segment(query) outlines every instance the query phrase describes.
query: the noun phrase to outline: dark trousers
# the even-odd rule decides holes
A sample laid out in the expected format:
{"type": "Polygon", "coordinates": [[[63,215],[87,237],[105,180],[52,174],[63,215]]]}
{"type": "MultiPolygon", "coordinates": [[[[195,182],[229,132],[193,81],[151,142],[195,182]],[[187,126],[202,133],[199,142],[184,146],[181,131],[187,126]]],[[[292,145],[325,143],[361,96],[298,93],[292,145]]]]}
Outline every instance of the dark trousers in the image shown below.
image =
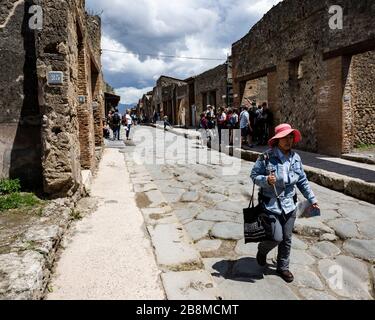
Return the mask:
{"type": "Polygon", "coordinates": [[[289,270],[290,257],[292,237],[295,222],[296,218],[296,211],[287,215],[266,214],[271,219],[270,227],[273,241],[266,241],[259,243],[258,250],[261,255],[266,255],[272,250],[278,246],[277,269],[282,271],[289,270]]]}
{"type": "Polygon", "coordinates": [[[130,135],[130,133],[132,125],[130,123],[128,126],[127,124],[126,138],[129,139],[130,135]]]}
{"type": "Polygon", "coordinates": [[[114,140],[120,140],[120,132],[121,126],[114,126],[113,129],[113,136],[114,140]]]}

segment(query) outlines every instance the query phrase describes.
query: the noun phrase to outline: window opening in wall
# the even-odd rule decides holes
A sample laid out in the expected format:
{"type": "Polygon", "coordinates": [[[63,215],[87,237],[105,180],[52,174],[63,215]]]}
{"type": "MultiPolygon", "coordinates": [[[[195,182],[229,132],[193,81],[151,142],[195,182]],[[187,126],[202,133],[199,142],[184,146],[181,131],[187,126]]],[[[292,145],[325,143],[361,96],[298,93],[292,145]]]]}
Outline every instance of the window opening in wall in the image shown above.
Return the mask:
{"type": "Polygon", "coordinates": [[[302,58],[297,58],[299,59],[296,59],[289,61],[289,80],[290,80],[292,85],[298,83],[298,80],[300,80],[303,78],[304,74],[304,64],[302,58]]]}

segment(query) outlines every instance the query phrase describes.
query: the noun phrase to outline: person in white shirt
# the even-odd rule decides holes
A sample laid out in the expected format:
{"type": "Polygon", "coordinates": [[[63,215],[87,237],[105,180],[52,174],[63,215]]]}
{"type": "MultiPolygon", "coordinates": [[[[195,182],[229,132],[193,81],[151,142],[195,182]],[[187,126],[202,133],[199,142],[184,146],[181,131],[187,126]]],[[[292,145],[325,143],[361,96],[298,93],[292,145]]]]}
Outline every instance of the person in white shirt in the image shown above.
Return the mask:
{"type": "Polygon", "coordinates": [[[240,115],[240,124],[241,134],[243,141],[243,143],[245,143],[251,148],[253,147],[252,142],[252,135],[253,129],[251,126],[250,119],[250,117],[247,106],[243,107],[243,110],[240,115]]]}
{"type": "Polygon", "coordinates": [[[130,140],[130,133],[133,122],[131,115],[130,117],[130,112],[128,111],[125,118],[126,118],[126,129],[127,127],[126,136],[127,140],[130,140]]]}

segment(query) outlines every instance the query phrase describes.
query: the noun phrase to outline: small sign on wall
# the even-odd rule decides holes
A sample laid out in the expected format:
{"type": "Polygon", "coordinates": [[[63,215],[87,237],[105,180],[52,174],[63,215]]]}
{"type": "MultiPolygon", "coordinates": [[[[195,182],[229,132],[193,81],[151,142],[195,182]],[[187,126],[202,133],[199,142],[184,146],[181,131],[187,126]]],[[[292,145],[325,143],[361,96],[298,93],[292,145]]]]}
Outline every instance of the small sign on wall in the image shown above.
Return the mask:
{"type": "Polygon", "coordinates": [[[79,103],[83,104],[84,103],[86,102],[86,97],[84,96],[78,96],[78,99],[79,103]]]}
{"type": "Polygon", "coordinates": [[[59,71],[50,71],[52,72],[48,72],[48,84],[51,85],[59,85],[63,84],[64,79],[63,72],[59,71]]]}

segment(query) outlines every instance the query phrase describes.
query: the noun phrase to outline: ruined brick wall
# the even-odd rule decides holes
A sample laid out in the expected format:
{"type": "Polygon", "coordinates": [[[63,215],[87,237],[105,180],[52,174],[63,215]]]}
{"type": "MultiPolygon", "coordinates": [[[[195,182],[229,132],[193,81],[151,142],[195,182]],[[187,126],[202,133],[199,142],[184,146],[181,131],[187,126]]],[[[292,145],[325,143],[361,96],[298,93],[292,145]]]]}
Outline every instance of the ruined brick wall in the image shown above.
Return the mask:
{"type": "Polygon", "coordinates": [[[199,120],[199,114],[204,111],[207,102],[203,101],[202,94],[212,91],[215,91],[216,97],[216,108],[221,107],[225,104],[225,99],[221,98],[227,94],[227,68],[226,64],[222,64],[195,77],[195,103],[197,107],[198,118],[199,120]]]}
{"type": "Polygon", "coordinates": [[[17,0],[0,0],[0,7],[0,126],[0,178],[20,178],[24,187],[33,188],[38,188],[42,186],[42,178],[41,155],[42,150],[41,139],[41,116],[39,108],[37,92],[38,84],[35,71],[36,65],[36,51],[35,42],[36,32],[27,28],[30,16],[28,12],[30,4],[17,0]]]}
{"type": "Polygon", "coordinates": [[[268,80],[268,97],[271,110],[275,113],[277,122],[288,122],[302,130],[303,140],[299,146],[305,150],[323,152],[338,155],[343,151],[343,113],[342,106],[345,80],[342,73],[345,63],[344,58],[337,63],[333,60],[339,56],[357,54],[356,50],[362,51],[371,50],[375,36],[375,5],[373,1],[340,0],[336,1],[306,0],[284,0],[264,16],[251,30],[245,37],[233,44],[232,49],[234,88],[234,93],[238,95],[235,101],[236,106],[240,104],[243,94],[244,82],[266,76],[268,80]],[[331,30],[328,23],[330,18],[329,9],[330,5],[341,5],[344,9],[344,30],[331,30]],[[332,143],[324,141],[328,136],[337,139],[332,143]]]}

